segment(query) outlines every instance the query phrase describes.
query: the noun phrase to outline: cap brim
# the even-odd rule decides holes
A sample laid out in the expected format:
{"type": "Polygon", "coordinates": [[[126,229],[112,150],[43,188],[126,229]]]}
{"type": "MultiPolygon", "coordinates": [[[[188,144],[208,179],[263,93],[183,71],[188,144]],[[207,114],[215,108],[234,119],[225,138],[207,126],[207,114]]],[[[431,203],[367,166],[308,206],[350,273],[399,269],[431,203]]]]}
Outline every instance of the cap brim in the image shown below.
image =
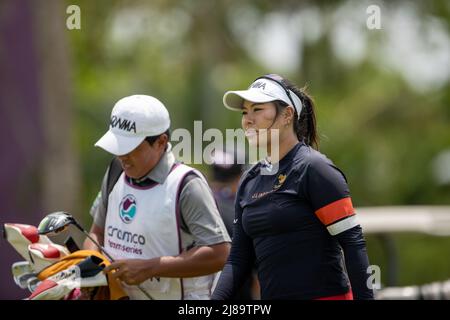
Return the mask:
{"type": "Polygon", "coordinates": [[[146,137],[128,137],[116,134],[108,130],[95,144],[95,146],[99,147],[112,154],[119,156],[127,154],[136,148],[146,137]]]}
{"type": "Polygon", "coordinates": [[[234,91],[229,91],[224,94],[223,101],[225,107],[231,110],[236,111],[241,111],[244,100],[250,101],[256,103],[262,103],[269,102],[277,100],[277,98],[271,96],[261,92],[257,90],[252,90],[248,90],[234,91]]]}

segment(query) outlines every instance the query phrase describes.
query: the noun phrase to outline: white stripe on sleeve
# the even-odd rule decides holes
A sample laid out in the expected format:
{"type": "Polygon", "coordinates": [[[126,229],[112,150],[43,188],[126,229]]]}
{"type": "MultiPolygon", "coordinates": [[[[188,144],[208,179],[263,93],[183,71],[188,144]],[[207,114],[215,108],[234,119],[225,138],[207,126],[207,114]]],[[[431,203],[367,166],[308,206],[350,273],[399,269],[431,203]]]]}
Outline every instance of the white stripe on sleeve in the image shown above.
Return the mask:
{"type": "Polygon", "coordinates": [[[353,215],[346,218],[328,226],[327,227],[327,228],[329,232],[333,236],[350,229],[358,225],[359,225],[359,223],[356,217],[356,215],[353,215]]]}

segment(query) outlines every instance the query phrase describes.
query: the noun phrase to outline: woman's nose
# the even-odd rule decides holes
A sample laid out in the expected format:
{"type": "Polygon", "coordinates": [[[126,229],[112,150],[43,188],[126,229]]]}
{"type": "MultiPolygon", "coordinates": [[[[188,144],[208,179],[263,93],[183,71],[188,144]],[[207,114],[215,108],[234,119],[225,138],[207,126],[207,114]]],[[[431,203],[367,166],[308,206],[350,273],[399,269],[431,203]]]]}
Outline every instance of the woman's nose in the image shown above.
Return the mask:
{"type": "Polygon", "coordinates": [[[253,123],[254,121],[252,117],[248,113],[244,115],[243,116],[242,120],[243,124],[248,125],[254,124],[253,123]]]}

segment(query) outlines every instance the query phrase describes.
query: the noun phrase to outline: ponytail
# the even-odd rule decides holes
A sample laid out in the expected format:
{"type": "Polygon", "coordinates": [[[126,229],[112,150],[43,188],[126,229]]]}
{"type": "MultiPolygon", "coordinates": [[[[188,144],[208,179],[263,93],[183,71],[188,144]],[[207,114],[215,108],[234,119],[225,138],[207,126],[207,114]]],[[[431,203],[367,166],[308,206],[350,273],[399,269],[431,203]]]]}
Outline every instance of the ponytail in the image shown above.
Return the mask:
{"type": "Polygon", "coordinates": [[[297,137],[301,142],[303,139],[306,144],[317,150],[319,149],[319,138],[317,133],[317,129],[314,103],[312,98],[306,91],[306,86],[301,89],[298,88],[289,81],[284,78],[284,83],[288,89],[295,93],[300,99],[303,107],[301,111],[300,118],[299,118],[296,110],[294,117],[299,120],[294,121],[294,130],[297,136],[297,137]]]}
{"type": "MultiPolygon", "coordinates": [[[[300,89],[288,80],[276,74],[269,74],[260,78],[267,78],[279,83],[290,96],[289,91],[291,91],[300,99],[302,106],[300,117],[298,115],[296,108],[294,106],[294,119],[295,117],[293,128],[299,141],[302,141],[313,148],[319,151],[319,137],[317,133],[317,129],[313,98],[306,92],[306,86],[300,89]]],[[[288,104],[285,101],[279,100],[274,101],[276,109],[276,116],[271,126],[274,124],[280,113],[288,104]]],[[[291,97],[291,103],[294,103],[291,97]]]]}

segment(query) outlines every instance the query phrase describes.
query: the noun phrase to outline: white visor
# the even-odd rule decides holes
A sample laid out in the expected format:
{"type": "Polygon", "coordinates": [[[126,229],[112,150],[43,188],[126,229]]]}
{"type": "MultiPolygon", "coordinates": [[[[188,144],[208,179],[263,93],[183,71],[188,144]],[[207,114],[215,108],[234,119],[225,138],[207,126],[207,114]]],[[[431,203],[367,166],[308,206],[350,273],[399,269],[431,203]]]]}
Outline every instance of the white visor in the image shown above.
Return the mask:
{"type": "Polygon", "coordinates": [[[302,105],[301,101],[293,91],[289,90],[290,95],[293,101],[291,101],[284,88],[277,82],[264,78],[256,79],[247,90],[232,91],[228,91],[224,94],[223,101],[225,107],[234,111],[241,111],[244,100],[246,100],[255,103],[265,103],[280,100],[295,108],[299,118],[302,109],[302,105]]]}

